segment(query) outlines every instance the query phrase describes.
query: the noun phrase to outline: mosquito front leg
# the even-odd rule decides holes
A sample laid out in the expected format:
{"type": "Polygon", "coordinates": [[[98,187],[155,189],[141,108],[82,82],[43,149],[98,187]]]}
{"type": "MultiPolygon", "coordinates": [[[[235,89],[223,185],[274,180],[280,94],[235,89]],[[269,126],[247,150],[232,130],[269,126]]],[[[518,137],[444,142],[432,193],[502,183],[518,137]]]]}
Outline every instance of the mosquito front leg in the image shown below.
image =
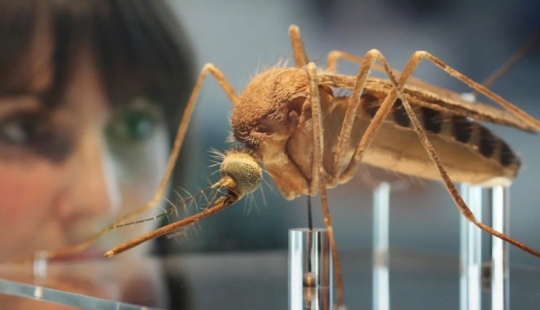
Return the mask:
{"type": "MultiPolygon", "coordinates": [[[[197,97],[204,81],[205,77],[209,74],[213,76],[224,91],[234,106],[237,100],[237,96],[234,90],[221,71],[212,64],[206,64],[201,71],[190,97],[177,132],[168,163],[165,172],[153,197],[148,203],[124,216],[110,225],[78,245],[56,251],[52,251],[46,254],[46,258],[50,259],[63,256],[81,251],[91,246],[96,241],[103,236],[110,230],[123,223],[128,219],[154,208],[162,200],[167,184],[169,181],[177,160],[191,117],[195,107],[197,97]]],[[[24,259],[24,261],[34,260],[33,258],[24,259]]]]}
{"type": "Polygon", "coordinates": [[[416,116],[405,96],[400,96],[404,107],[411,121],[411,122],[430,158],[436,166],[442,179],[444,184],[458,208],[466,219],[471,222],[484,231],[505,241],[535,256],[540,257],[540,252],[535,250],[520,242],[504,234],[499,232],[477,220],[473,213],[465,203],[456,188],[443,166],[438,156],[416,116]]]}
{"type": "Polygon", "coordinates": [[[213,76],[224,91],[234,106],[237,100],[237,96],[234,90],[221,71],[212,64],[206,64],[201,71],[199,75],[195,86],[190,97],[177,132],[169,160],[164,174],[161,180],[158,188],[151,201],[116,221],[115,224],[125,221],[126,219],[142,213],[151,209],[159,203],[163,197],[166,186],[169,181],[174,168],[190,121],[194,110],[197,98],[205,78],[209,73],[213,76]]]}
{"type": "Polygon", "coordinates": [[[329,240],[332,251],[332,258],[334,262],[334,271],[336,276],[337,290],[337,296],[338,308],[343,306],[343,281],[339,259],[332,226],[332,220],[328,205],[326,190],[325,173],[322,163],[323,153],[324,151],[323,146],[322,111],[320,101],[317,74],[317,69],[314,63],[310,62],[307,66],[307,70],[309,82],[311,107],[312,108],[313,130],[313,168],[312,181],[318,188],[320,195],[323,214],[323,220],[329,235],[329,240]]]}

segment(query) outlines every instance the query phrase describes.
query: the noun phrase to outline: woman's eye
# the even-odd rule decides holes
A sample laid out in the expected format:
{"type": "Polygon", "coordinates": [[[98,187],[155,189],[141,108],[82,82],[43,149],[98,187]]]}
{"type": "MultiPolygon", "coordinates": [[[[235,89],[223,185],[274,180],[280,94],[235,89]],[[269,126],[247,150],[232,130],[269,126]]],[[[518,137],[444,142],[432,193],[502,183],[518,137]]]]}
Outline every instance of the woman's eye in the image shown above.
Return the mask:
{"type": "Polygon", "coordinates": [[[108,130],[109,135],[116,140],[128,141],[129,142],[143,141],[151,137],[155,129],[157,122],[156,117],[151,113],[147,111],[138,110],[136,111],[131,111],[126,113],[120,117],[114,119],[109,125],[108,130]]]}
{"type": "Polygon", "coordinates": [[[43,133],[42,119],[35,115],[20,115],[18,116],[12,117],[0,123],[0,137],[2,142],[13,145],[22,146],[33,144],[40,139],[40,137],[43,133]]]}

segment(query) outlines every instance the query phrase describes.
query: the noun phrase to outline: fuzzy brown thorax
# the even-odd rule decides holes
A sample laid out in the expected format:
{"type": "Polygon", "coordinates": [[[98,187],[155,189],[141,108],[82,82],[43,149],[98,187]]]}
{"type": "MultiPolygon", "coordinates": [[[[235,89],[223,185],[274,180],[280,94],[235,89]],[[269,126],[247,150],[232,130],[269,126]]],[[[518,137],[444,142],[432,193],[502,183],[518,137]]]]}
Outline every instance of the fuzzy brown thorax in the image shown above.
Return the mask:
{"type": "Polygon", "coordinates": [[[274,139],[287,138],[295,130],[297,117],[301,112],[301,108],[308,91],[308,80],[304,70],[296,68],[275,68],[262,72],[252,79],[238,99],[232,111],[231,120],[231,125],[235,139],[240,142],[246,143],[250,148],[255,148],[264,140],[265,136],[272,135],[274,139]]]}

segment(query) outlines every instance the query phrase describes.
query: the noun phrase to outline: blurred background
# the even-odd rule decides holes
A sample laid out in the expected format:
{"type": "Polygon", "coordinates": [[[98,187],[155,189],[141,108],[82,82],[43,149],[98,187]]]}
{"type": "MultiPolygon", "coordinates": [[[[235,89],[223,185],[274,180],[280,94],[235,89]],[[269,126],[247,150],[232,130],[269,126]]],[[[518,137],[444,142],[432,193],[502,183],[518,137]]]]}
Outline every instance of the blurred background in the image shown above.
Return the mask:
{"type": "MultiPolygon", "coordinates": [[[[481,82],[527,42],[540,25],[540,2],[532,0],[518,2],[467,0],[450,1],[436,0],[367,0],[363,1],[341,0],[253,1],[233,0],[225,2],[206,0],[191,1],[169,1],[194,44],[197,71],[208,61],[220,68],[238,93],[261,68],[292,57],[288,28],[291,24],[299,25],[309,58],[324,67],[328,51],[341,50],[362,56],[370,49],[379,49],[394,68],[400,70],[415,50],[426,50],[476,81],[481,82]]],[[[165,245],[165,252],[208,251],[253,251],[287,249],[287,229],[306,226],[306,198],[285,201],[268,176],[262,189],[254,194],[254,202],[245,201],[200,222],[196,229],[173,239],[161,238],[159,242],[165,245]]],[[[459,213],[442,184],[416,179],[404,178],[408,186],[395,191],[391,197],[390,246],[455,256],[459,255],[459,213]]],[[[184,166],[183,184],[174,184],[192,193],[218,179],[217,167],[208,168],[212,163],[209,149],[227,150],[228,145],[225,140],[230,130],[229,119],[231,105],[215,81],[211,78],[205,81],[189,131],[191,141],[184,146],[191,159],[184,166]]],[[[540,142],[539,137],[499,126],[487,125],[507,141],[522,158],[522,169],[511,189],[510,235],[540,250],[540,211],[538,183],[540,142]]],[[[339,250],[370,249],[372,240],[372,192],[361,176],[369,171],[360,167],[357,177],[350,182],[329,191],[329,200],[339,250]]],[[[540,72],[540,47],[539,45],[491,88],[497,93],[535,117],[540,119],[540,72]]],[[[426,61],[418,67],[415,76],[435,85],[462,93],[470,89],[426,61]]],[[[539,260],[510,246],[511,263],[540,265],[539,260]]],[[[337,68],[341,73],[356,74],[357,66],[344,62],[337,68]]],[[[318,199],[313,198],[317,226],[322,226],[318,199]]],[[[487,209],[484,213],[484,221],[490,221],[487,209]]],[[[487,250],[489,236],[484,235],[487,250]]]]}

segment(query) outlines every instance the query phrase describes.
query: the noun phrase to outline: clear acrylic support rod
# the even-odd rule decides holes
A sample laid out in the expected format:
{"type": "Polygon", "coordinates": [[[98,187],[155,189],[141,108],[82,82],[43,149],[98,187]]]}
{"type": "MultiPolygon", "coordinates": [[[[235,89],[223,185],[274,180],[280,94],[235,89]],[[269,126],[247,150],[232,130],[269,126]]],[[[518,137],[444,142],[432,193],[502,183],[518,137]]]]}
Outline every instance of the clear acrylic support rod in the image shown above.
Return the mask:
{"type": "MultiPolygon", "coordinates": [[[[500,239],[492,236],[491,263],[491,301],[493,310],[509,310],[509,283],[508,244],[500,239]]],[[[509,187],[496,186],[492,190],[492,228],[505,234],[509,232],[509,187]]]]}
{"type": "Polygon", "coordinates": [[[316,229],[310,230],[306,228],[289,230],[288,274],[289,290],[289,310],[328,310],[332,309],[332,290],[333,286],[332,271],[332,261],[328,235],[326,229],[316,229]]]}
{"type": "MultiPolygon", "coordinates": [[[[481,230],[462,216],[460,218],[460,299],[460,310],[481,310],[481,277],[482,259],[481,255],[482,247],[481,230]]],[[[461,184],[461,194],[464,200],[477,219],[482,220],[482,193],[483,191],[481,187],[470,186],[466,184],[461,184]]]]}
{"type": "Polygon", "coordinates": [[[390,310],[389,268],[389,213],[390,187],[389,183],[383,182],[378,185],[374,190],[373,195],[373,212],[374,216],[373,233],[373,306],[374,310],[390,310]]]}

